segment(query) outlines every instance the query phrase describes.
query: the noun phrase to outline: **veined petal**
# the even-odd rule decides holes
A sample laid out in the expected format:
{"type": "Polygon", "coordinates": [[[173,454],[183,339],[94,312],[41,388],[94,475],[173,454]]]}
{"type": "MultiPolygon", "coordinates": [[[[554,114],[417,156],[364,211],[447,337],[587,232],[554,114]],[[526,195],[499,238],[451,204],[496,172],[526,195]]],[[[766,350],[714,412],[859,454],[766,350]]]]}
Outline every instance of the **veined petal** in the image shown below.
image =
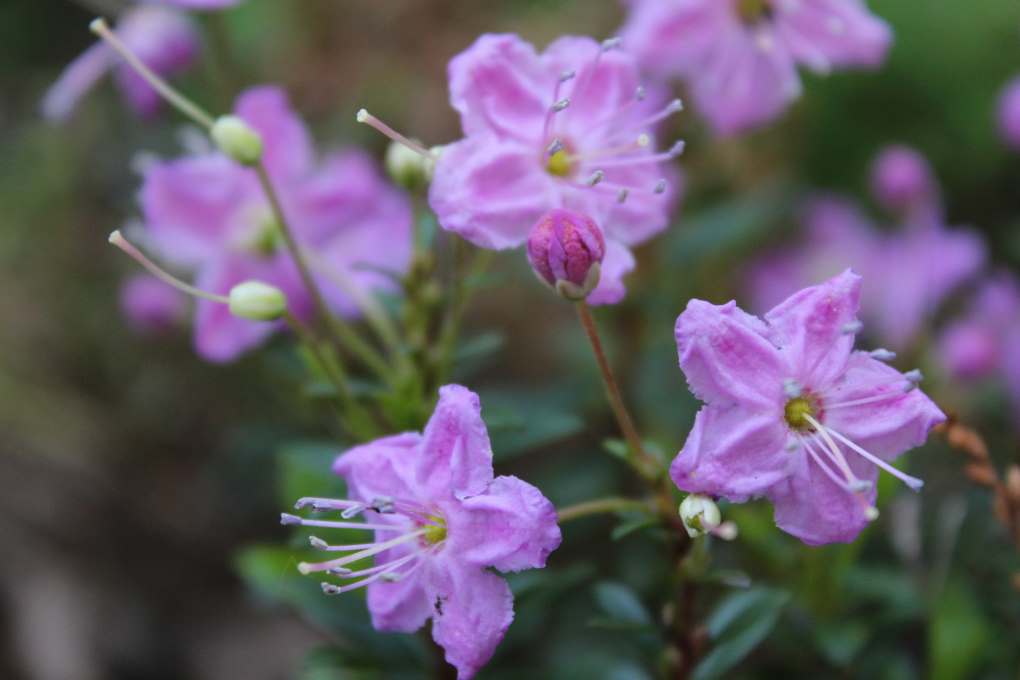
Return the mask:
{"type": "Polygon", "coordinates": [[[350,499],[369,503],[380,497],[409,500],[418,500],[415,472],[420,454],[422,435],[412,432],[384,437],[350,449],[338,456],[333,465],[333,472],[345,479],[350,499]]]}
{"type": "Polygon", "coordinates": [[[588,303],[594,305],[616,304],[622,300],[626,294],[626,288],[622,279],[633,270],[636,263],[632,252],[620,242],[611,239],[606,241],[606,252],[601,267],[601,272],[599,282],[587,299],[588,303]]]}
{"type": "Polygon", "coordinates": [[[856,335],[851,326],[856,323],[860,302],[861,277],[848,270],[821,284],[799,291],[767,313],[764,318],[774,331],[773,340],[791,360],[795,374],[788,376],[820,390],[842,373],[853,347],[856,335]]]}
{"type": "Polygon", "coordinates": [[[459,385],[447,385],[440,388],[438,403],[424,431],[420,456],[417,462],[416,480],[418,485],[426,489],[430,499],[437,500],[453,497],[461,498],[483,493],[493,479],[492,452],[486,426],[481,416],[481,406],[477,394],[459,385]]]}
{"type": "Polygon", "coordinates": [[[517,247],[525,241],[532,226],[545,211],[560,206],[560,199],[552,178],[542,170],[539,150],[500,140],[492,136],[473,136],[446,147],[437,162],[429,196],[429,202],[443,228],[455,232],[480,247],[498,249],[517,247]]]}
{"type": "Polygon", "coordinates": [[[810,545],[852,542],[868,523],[865,512],[866,506],[873,505],[875,498],[875,484],[878,474],[876,467],[853,455],[847,457],[847,462],[857,479],[871,483],[869,489],[858,495],[836,485],[818,466],[802,448],[791,455],[794,472],[788,479],[776,485],[768,494],[774,506],[776,523],[779,528],[795,536],[810,545]]]}
{"type": "Polygon", "coordinates": [[[538,145],[542,144],[541,134],[547,109],[551,105],[556,76],[543,67],[533,47],[514,34],[486,34],[479,37],[471,47],[454,57],[448,66],[451,104],[460,114],[465,135],[493,134],[502,138],[511,137],[538,145]]]}
{"type": "Polygon", "coordinates": [[[432,605],[433,639],[444,649],[446,660],[458,670],[458,680],[469,680],[489,661],[513,619],[513,596],[505,580],[497,575],[473,565],[462,564],[451,559],[438,559],[430,565],[429,599],[432,605]]]}
{"type": "Polygon", "coordinates": [[[868,451],[886,460],[891,460],[904,452],[925,442],[931,429],[945,420],[945,415],[919,388],[907,391],[908,381],[900,372],[862,352],[854,352],[848,361],[845,375],[833,390],[826,394],[823,404],[824,424],[868,451]],[[887,394],[888,399],[844,407],[825,405],[878,397],[887,394]]]}
{"type": "Polygon", "coordinates": [[[314,160],[314,152],[308,132],[303,122],[290,105],[289,99],[284,89],[274,86],[261,86],[248,89],[239,96],[235,104],[235,112],[261,134],[263,145],[263,161],[271,175],[276,179],[286,182],[291,181],[310,171],[314,160]]]}
{"type": "Polygon", "coordinates": [[[513,476],[501,476],[496,478],[482,494],[464,499],[461,505],[462,511],[450,518],[450,549],[458,551],[460,558],[481,567],[491,566],[502,571],[518,571],[523,569],[544,567],[548,555],[560,545],[561,537],[555,508],[539,489],[513,476]]]}
{"type": "Polygon", "coordinates": [[[782,419],[782,413],[755,413],[739,406],[705,406],[697,414],[694,425],[683,448],[674,460],[670,469],[671,478],[680,489],[690,492],[724,497],[735,502],[741,502],[764,493],[788,474],[791,455],[784,448],[790,434],[782,419]]]}
{"type": "Polygon", "coordinates": [[[732,301],[724,305],[715,305],[699,300],[692,300],[677,320],[675,331],[680,364],[692,391],[702,401],[721,406],[733,403],[741,403],[759,411],[775,409],[782,401],[782,386],[789,370],[780,352],[767,338],[768,329],[762,321],[743,312],[732,301]]]}
{"type": "MultiPolygon", "coordinates": [[[[367,588],[367,604],[374,628],[381,631],[411,633],[421,628],[432,613],[433,609],[423,582],[423,571],[419,568],[413,573],[395,582],[380,580],[371,583],[367,588]]],[[[377,564],[382,563],[383,559],[395,559],[399,556],[396,551],[391,550],[376,558],[377,564]]]]}

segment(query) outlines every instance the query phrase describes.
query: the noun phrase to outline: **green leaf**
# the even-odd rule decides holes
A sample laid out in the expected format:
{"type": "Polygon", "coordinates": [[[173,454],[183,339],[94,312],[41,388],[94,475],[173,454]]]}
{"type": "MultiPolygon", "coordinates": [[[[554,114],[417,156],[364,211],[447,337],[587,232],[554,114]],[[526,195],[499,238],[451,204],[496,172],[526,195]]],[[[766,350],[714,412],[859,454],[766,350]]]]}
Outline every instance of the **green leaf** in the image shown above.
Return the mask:
{"type": "Polygon", "coordinates": [[[611,533],[611,538],[614,542],[620,540],[634,533],[650,527],[656,527],[660,525],[660,521],[658,518],[643,514],[630,518],[616,526],[611,533]]]}
{"type": "Polygon", "coordinates": [[[647,626],[652,625],[652,618],[645,607],[635,593],[627,586],[621,583],[606,581],[595,584],[594,591],[596,601],[600,608],[617,624],[628,624],[632,626],[647,626]]]}
{"type": "Polygon", "coordinates": [[[279,478],[279,501],[282,507],[289,508],[301,496],[313,496],[336,497],[343,494],[344,488],[342,483],[331,471],[332,462],[342,450],[342,445],[328,442],[307,441],[309,442],[295,442],[285,445],[278,454],[279,478]]]}
{"type": "Polygon", "coordinates": [[[982,655],[990,643],[991,630],[971,590],[961,581],[951,581],[936,601],[929,632],[929,665],[933,680],[954,680],[975,677],[974,673],[982,661],[982,655]]]}
{"type": "Polygon", "coordinates": [[[707,626],[713,642],[712,648],[695,669],[692,680],[707,680],[723,676],[749,654],[769,635],[775,626],[783,609],[789,600],[789,593],[765,588],[756,588],[731,595],[722,601],[708,619],[707,626]]]}
{"type": "Polygon", "coordinates": [[[523,454],[529,451],[568,437],[582,430],[585,423],[577,414],[564,408],[564,403],[570,403],[558,391],[537,392],[517,390],[482,391],[481,397],[486,421],[488,425],[494,454],[497,460],[503,461],[523,454]]]}

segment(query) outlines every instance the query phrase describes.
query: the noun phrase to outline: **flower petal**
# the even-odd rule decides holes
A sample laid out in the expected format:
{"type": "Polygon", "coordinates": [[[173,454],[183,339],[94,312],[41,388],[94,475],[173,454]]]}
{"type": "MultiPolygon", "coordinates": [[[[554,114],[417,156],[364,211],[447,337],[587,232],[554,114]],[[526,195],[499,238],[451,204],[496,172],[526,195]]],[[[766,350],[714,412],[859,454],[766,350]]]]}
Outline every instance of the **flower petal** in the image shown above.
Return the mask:
{"type": "Polygon", "coordinates": [[[680,489],[690,492],[724,497],[735,502],[742,502],[764,493],[788,474],[791,454],[784,447],[790,435],[779,413],[753,413],[739,406],[705,406],[698,413],[683,449],[678,453],[670,468],[670,476],[680,489]]]}
{"type": "Polygon", "coordinates": [[[430,589],[429,596],[433,609],[433,638],[445,651],[445,659],[458,670],[458,680],[469,680],[489,661],[513,619],[513,596],[505,580],[495,574],[471,565],[463,565],[450,559],[435,561],[430,567],[430,589]]]}
{"type": "Polygon", "coordinates": [[[626,288],[622,279],[634,269],[636,262],[632,252],[625,246],[616,240],[607,240],[605,256],[601,265],[601,273],[599,283],[588,297],[587,302],[593,305],[615,304],[621,301],[626,293],[626,288]]]}
{"type": "Polygon", "coordinates": [[[103,42],[92,46],[72,61],[66,68],[58,79],[49,89],[44,96],[41,107],[43,116],[49,120],[58,122],[68,119],[80,100],[115,63],[115,59],[109,48],[103,42]]]}
{"type": "Polygon", "coordinates": [[[415,472],[420,454],[421,434],[411,432],[384,437],[350,449],[339,455],[333,465],[333,472],[344,479],[351,499],[366,502],[382,497],[415,501],[419,498],[415,479],[415,472]]]}
{"type": "Polygon", "coordinates": [[[248,89],[239,96],[235,104],[235,113],[247,122],[261,134],[263,145],[263,160],[270,174],[277,180],[290,181],[311,170],[314,158],[312,143],[304,123],[291,107],[287,94],[282,88],[271,86],[261,86],[248,89]]]}
{"type": "Polygon", "coordinates": [[[637,55],[644,69],[660,77],[692,73],[712,51],[721,32],[734,22],[732,10],[728,3],[709,0],[687,0],[680,2],[663,2],[659,0],[634,0],[628,14],[627,21],[621,32],[625,49],[637,55]]]}
{"type": "MultiPolygon", "coordinates": [[[[432,606],[422,580],[421,571],[416,572],[395,582],[375,581],[367,586],[367,603],[374,629],[382,631],[411,633],[421,628],[432,613],[432,606]]],[[[387,551],[388,559],[395,559],[401,556],[397,551],[387,551]]],[[[383,559],[377,556],[376,563],[381,564],[383,559]]],[[[393,537],[391,532],[387,537],[393,537]]],[[[406,547],[403,552],[407,554],[406,547]]]]}
{"type": "Polygon", "coordinates": [[[854,352],[848,361],[845,374],[834,389],[824,395],[824,424],[868,451],[886,460],[891,460],[911,448],[919,446],[925,442],[931,429],[945,420],[945,414],[919,389],[905,390],[909,383],[900,372],[862,352],[854,352]],[[850,402],[889,394],[888,399],[865,404],[844,407],[832,406],[844,402],[850,402]]]}
{"type": "Polygon", "coordinates": [[[438,402],[423,434],[422,451],[418,464],[416,477],[418,484],[426,489],[430,499],[437,500],[453,497],[460,498],[483,493],[493,479],[492,452],[486,426],[482,418],[479,398],[475,393],[462,386],[450,384],[440,388],[438,402]]]}
{"type": "Polygon", "coordinates": [[[467,138],[445,147],[437,163],[429,194],[429,202],[443,228],[455,232],[479,247],[499,249],[517,247],[523,243],[533,225],[545,211],[560,206],[559,194],[551,177],[541,169],[539,151],[514,143],[500,141],[497,137],[480,135],[467,138]]]}
{"type": "Polygon", "coordinates": [[[877,467],[849,455],[847,461],[856,478],[871,483],[870,489],[859,496],[836,485],[802,449],[792,454],[793,475],[770,490],[769,497],[774,505],[776,523],[779,528],[795,536],[809,545],[852,542],[868,523],[865,513],[866,506],[874,504],[877,467]]]}
{"type": "Polygon", "coordinates": [[[484,34],[477,39],[473,45],[452,59],[449,65],[449,75],[451,104],[460,114],[465,135],[488,134],[525,140],[536,145],[542,145],[541,134],[547,110],[552,104],[552,98],[557,75],[544,68],[532,46],[511,34],[484,34]]]}
{"type": "Polygon", "coordinates": [[[560,545],[561,535],[554,506],[536,487],[512,476],[500,476],[495,479],[483,493],[463,500],[460,512],[450,518],[450,549],[459,552],[459,558],[482,567],[491,566],[502,571],[518,571],[523,569],[544,567],[548,555],[560,545]]]}
{"type": "Polygon", "coordinates": [[[861,277],[849,270],[821,284],[804,289],[796,293],[767,313],[764,318],[774,331],[773,340],[789,358],[795,373],[790,376],[807,386],[822,389],[843,372],[856,338],[852,325],[856,322],[860,303],[861,277]]]}
{"type": "Polygon", "coordinates": [[[825,73],[835,66],[877,66],[884,60],[892,40],[892,31],[886,22],[868,11],[866,6],[859,0],[815,0],[797,3],[792,9],[778,13],[777,31],[796,59],[815,71],[825,73]]]}
{"type": "Polygon", "coordinates": [[[703,401],[720,406],[732,403],[746,404],[758,410],[772,410],[782,399],[783,380],[788,376],[788,368],[780,352],[767,338],[769,330],[762,321],[743,312],[732,301],[724,305],[715,305],[699,300],[691,300],[686,309],[677,320],[675,331],[680,364],[692,392],[703,401]]]}

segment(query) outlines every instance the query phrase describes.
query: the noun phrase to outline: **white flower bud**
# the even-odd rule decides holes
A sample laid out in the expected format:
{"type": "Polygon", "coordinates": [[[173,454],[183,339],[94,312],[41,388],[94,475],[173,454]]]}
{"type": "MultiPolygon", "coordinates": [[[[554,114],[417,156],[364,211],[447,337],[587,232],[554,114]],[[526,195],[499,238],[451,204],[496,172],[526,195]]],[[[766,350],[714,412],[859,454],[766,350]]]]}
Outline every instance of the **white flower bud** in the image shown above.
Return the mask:
{"type": "Polygon", "coordinates": [[[390,177],[394,182],[405,189],[412,190],[424,187],[431,181],[435,162],[434,158],[425,156],[400,142],[394,141],[388,147],[385,158],[385,166],[390,177]]]}
{"type": "Polygon", "coordinates": [[[226,115],[218,118],[212,128],[210,134],[220,151],[237,162],[247,166],[255,165],[262,158],[263,146],[262,139],[258,132],[241,118],[233,115],[226,115]]]}
{"type": "Polygon", "coordinates": [[[721,514],[717,505],[708,497],[695,494],[691,494],[684,499],[680,505],[679,512],[681,518],[689,536],[693,538],[710,532],[721,524],[721,514]]]}
{"type": "Polygon", "coordinates": [[[257,281],[245,281],[233,287],[229,294],[229,309],[234,316],[245,319],[257,321],[272,321],[280,318],[287,310],[287,298],[281,290],[273,286],[257,281]]]}

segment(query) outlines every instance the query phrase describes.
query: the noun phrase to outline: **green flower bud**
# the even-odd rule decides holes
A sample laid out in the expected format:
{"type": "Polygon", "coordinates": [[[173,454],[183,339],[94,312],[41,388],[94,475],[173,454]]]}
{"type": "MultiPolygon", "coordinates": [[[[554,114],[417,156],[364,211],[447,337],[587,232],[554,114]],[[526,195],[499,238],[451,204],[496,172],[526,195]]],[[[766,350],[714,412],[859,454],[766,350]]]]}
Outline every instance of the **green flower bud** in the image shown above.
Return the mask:
{"type": "Polygon", "coordinates": [[[431,181],[435,162],[433,157],[424,156],[401,142],[394,141],[388,146],[385,157],[385,167],[391,179],[398,185],[411,191],[423,188],[431,181]]]}
{"type": "Polygon", "coordinates": [[[717,505],[708,497],[695,494],[691,494],[684,499],[679,508],[679,513],[689,536],[693,538],[710,532],[721,524],[721,514],[717,505]]]}
{"type": "Polygon", "coordinates": [[[255,165],[262,158],[263,146],[261,135],[240,117],[232,115],[226,115],[218,118],[212,128],[210,134],[220,151],[237,162],[247,166],[255,165]]]}
{"type": "Polygon", "coordinates": [[[232,314],[240,318],[257,321],[273,321],[283,316],[287,310],[287,298],[281,290],[273,286],[257,281],[245,281],[233,287],[229,294],[229,308],[232,314]]]}

